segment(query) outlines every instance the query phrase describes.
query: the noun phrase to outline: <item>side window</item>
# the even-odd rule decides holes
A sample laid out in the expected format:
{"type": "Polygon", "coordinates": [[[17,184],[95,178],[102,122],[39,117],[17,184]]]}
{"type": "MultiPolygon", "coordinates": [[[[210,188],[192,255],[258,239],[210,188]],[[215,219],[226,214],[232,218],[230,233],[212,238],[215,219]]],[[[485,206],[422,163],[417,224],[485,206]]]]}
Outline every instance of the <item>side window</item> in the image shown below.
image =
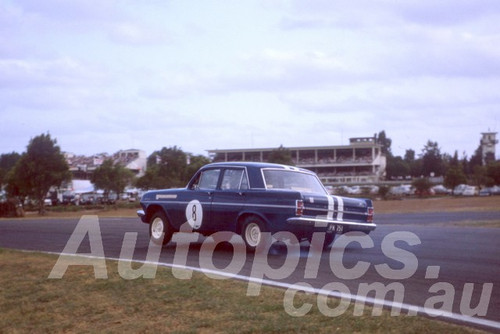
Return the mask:
{"type": "Polygon", "coordinates": [[[248,189],[248,181],[244,169],[226,169],[223,176],[221,186],[221,190],[231,190],[248,189]]]}
{"type": "Polygon", "coordinates": [[[202,172],[200,174],[199,178],[193,183],[192,188],[195,189],[215,189],[217,186],[218,181],[220,172],[220,169],[210,169],[202,172]]]}
{"type": "Polygon", "coordinates": [[[244,172],[242,176],[242,179],[240,189],[243,190],[249,189],[249,184],[247,176],[248,175],[244,172]]]}

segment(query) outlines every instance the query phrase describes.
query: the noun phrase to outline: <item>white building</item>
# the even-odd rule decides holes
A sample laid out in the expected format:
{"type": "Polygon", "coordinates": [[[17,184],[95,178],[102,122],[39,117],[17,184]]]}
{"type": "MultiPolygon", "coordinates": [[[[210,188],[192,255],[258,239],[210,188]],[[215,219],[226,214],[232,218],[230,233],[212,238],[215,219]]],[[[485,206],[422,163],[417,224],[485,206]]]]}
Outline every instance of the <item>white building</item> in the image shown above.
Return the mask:
{"type": "Polygon", "coordinates": [[[144,175],[147,167],[147,157],[145,151],[134,149],[129,149],[127,150],[121,150],[115,153],[111,156],[105,153],[96,154],[92,156],[80,156],[70,153],[64,152],[66,160],[73,175],[73,178],[78,179],[89,179],[94,170],[102,164],[106,159],[112,159],[115,164],[118,163],[134,172],[136,176],[140,177],[144,175]]]}
{"type": "MultiPolygon", "coordinates": [[[[354,184],[362,184],[377,183],[385,176],[386,162],[386,158],[382,151],[382,147],[377,141],[376,137],[363,137],[359,138],[350,138],[350,145],[306,147],[287,147],[286,149],[290,151],[293,161],[297,167],[305,168],[316,172],[325,185],[354,184]]],[[[208,150],[209,155],[214,162],[237,161],[246,161],[267,162],[269,155],[277,148],[259,148],[255,149],[224,149],[208,150]]]]}
{"type": "Polygon", "coordinates": [[[139,177],[143,176],[145,173],[147,165],[147,157],[145,151],[141,150],[133,149],[129,149],[127,150],[121,150],[114,154],[113,156],[115,163],[121,163],[125,167],[129,169],[135,173],[139,177]]]}

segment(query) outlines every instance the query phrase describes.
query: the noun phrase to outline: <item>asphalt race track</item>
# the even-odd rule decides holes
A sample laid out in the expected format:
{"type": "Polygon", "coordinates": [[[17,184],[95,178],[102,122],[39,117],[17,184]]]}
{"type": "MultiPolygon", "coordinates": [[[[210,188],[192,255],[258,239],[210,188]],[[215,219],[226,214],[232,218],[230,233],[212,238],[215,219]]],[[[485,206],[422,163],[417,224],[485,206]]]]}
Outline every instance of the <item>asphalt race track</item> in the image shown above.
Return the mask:
{"type": "MultiPolygon", "coordinates": [[[[216,243],[213,238],[198,237],[198,241],[189,243],[189,235],[179,234],[174,236],[175,240],[162,249],[159,262],[173,264],[175,252],[181,249],[188,253],[186,261],[179,262],[189,268],[225,270],[240,278],[257,274],[268,283],[276,281],[286,288],[287,284],[305,283],[315,289],[330,288],[336,286],[346,287],[351,295],[364,294],[367,298],[384,299],[389,307],[399,291],[402,298],[401,316],[414,312],[420,315],[431,315],[422,309],[416,310],[414,306],[422,307],[430,305],[437,310],[449,310],[444,306],[449,302],[452,316],[445,316],[445,320],[459,323],[466,321],[470,325],[493,331],[500,331],[500,228],[477,228],[455,226],[452,222],[500,220],[500,212],[464,212],[408,214],[376,214],[377,229],[366,238],[360,235],[337,237],[332,249],[321,251],[315,250],[305,243],[289,248],[287,244],[277,243],[270,248],[266,258],[240,251],[242,244],[238,238],[233,238],[230,243],[216,243]],[[372,286],[392,291],[380,296],[366,286],[372,286]],[[473,318],[465,317],[472,311],[473,318]]],[[[0,247],[6,248],[61,253],[81,219],[0,219],[0,247]]],[[[145,260],[149,243],[147,225],[134,218],[97,218],[105,257],[119,258],[126,232],[137,232],[137,240],[134,250],[134,260],[145,260]]],[[[78,253],[92,253],[87,234],[78,248],[78,253]]]]}

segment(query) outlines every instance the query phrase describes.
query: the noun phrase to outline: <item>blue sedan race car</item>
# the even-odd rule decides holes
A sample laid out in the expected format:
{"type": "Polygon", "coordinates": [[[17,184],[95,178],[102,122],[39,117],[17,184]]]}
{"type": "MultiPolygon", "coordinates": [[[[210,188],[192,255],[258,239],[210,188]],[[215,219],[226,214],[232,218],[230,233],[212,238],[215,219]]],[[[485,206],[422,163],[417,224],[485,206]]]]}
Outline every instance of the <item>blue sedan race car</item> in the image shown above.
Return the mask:
{"type": "Polygon", "coordinates": [[[335,235],[352,231],[361,231],[368,233],[377,227],[373,222],[373,205],[371,199],[356,199],[329,195],[319,179],[313,172],[304,169],[278,164],[243,162],[225,162],[205,165],[193,176],[186,188],[149,191],[142,196],[141,203],[142,209],[137,212],[143,223],[148,223],[151,240],[158,244],[166,244],[171,240],[173,233],[179,231],[183,224],[188,223],[193,231],[207,236],[218,231],[228,231],[240,234],[249,251],[255,251],[263,241],[265,232],[272,234],[282,231],[291,232],[299,241],[306,239],[311,241],[314,232],[325,232],[324,247],[329,246],[334,239],[335,235]]]}

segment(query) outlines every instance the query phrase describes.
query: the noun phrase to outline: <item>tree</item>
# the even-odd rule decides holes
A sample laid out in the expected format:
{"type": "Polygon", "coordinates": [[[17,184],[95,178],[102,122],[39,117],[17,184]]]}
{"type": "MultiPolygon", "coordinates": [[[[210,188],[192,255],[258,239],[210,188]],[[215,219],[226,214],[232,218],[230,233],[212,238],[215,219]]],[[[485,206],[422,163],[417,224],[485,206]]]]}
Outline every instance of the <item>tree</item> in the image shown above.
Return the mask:
{"type": "Polygon", "coordinates": [[[268,158],[268,162],[273,163],[288,165],[294,165],[290,150],[286,149],[281,144],[280,147],[272,151],[268,158]]]}
{"type": "Polygon", "coordinates": [[[413,180],[412,185],[416,190],[416,195],[417,193],[419,197],[422,197],[430,193],[431,183],[428,178],[424,177],[420,177],[422,178],[417,178],[413,180]]]}
{"type": "Polygon", "coordinates": [[[20,159],[21,155],[15,152],[11,152],[13,153],[4,154],[0,155],[0,188],[6,183],[7,179],[7,175],[12,168],[14,168],[15,165],[19,159],[20,159]]]}
{"type": "Polygon", "coordinates": [[[407,149],[405,152],[404,160],[409,164],[413,163],[415,160],[415,151],[412,149],[407,149]]]}
{"type": "Polygon", "coordinates": [[[484,161],[485,165],[488,165],[495,162],[495,154],[492,152],[488,152],[485,154],[484,161]]]}
{"type": "Polygon", "coordinates": [[[203,166],[209,163],[210,163],[210,159],[204,156],[200,155],[192,156],[194,155],[189,155],[189,163],[187,167],[186,172],[185,184],[187,184],[188,183],[190,178],[203,166]]]}
{"type": "Polygon", "coordinates": [[[382,146],[381,150],[383,154],[392,154],[391,152],[391,148],[392,140],[386,136],[386,134],[384,130],[383,130],[379,132],[377,142],[382,146]]]}
{"type": "Polygon", "coordinates": [[[493,186],[494,184],[493,179],[489,178],[487,174],[487,167],[485,166],[475,165],[473,171],[470,175],[470,177],[474,185],[480,188],[483,185],[489,186],[493,186]]]}
{"type": "Polygon", "coordinates": [[[480,144],[473,155],[472,156],[469,161],[467,170],[468,174],[474,173],[474,170],[475,172],[477,166],[483,166],[482,159],[483,152],[481,144],[480,144]]]}
{"type": "Polygon", "coordinates": [[[463,170],[463,166],[460,163],[458,159],[458,154],[456,150],[453,158],[451,158],[449,166],[445,174],[444,181],[444,186],[448,188],[452,189],[452,194],[453,194],[455,187],[459,185],[467,182],[466,176],[463,170]]]}
{"type": "Polygon", "coordinates": [[[51,138],[50,134],[43,134],[31,139],[27,148],[27,152],[23,153],[12,170],[9,174],[9,185],[7,189],[11,196],[30,196],[35,200],[38,206],[40,215],[45,213],[44,200],[51,186],[59,186],[64,181],[71,180],[71,175],[66,161],[64,156],[61,152],[56,140],[51,138]]]}
{"type": "Polygon", "coordinates": [[[414,177],[418,177],[422,175],[422,160],[420,159],[416,159],[416,154],[414,150],[412,149],[407,149],[405,153],[404,160],[408,165],[409,171],[409,175],[410,175],[414,177]]]}
{"type": "Polygon", "coordinates": [[[133,177],[133,172],[119,164],[114,164],[111,159],[106,159],[100,166],[96,168],[92,175],[90,179],[96,188],[104,190],[104,198],[108,199],[111,191],[115,192],[118,195],[123,192],[124,188],[130,183],[133,177]]]}
{"type": "Polygon", "coordinates": [[[148,158],[147,163],[147,169],[145,175],[137,180],[136,185],[137,186],[143,189],[157,189],[178,187],[182,187],[187,183],[186,179],[189,178],[187,170],[188,162],[187,164],[188,155],[176,146],[168,148],[164,147],[161,150],[153,152],[148,158]]]}
{"type": "Polygon", "coordinates": [[[386,200],[390,190],[390,187],[385,185],[383,185],[379,187],[378,195],[381,196],[382,199],[386,200]]]}
{"type": "Polygon", "coordinates": [[[439,176],[443,175],[443,162],[439,147],[437,142],[433,142],[429,139],[427,143],[422,151],[422,174],[425,176],[429,176],[432,174],[439,176]]]}
{"type": "Polygon", "coordinates": [[[375,136],[377,143],[381,145],[381,153],[386,156],[386,178],[390,179],[398,177],[405,177],[411,174],[411,166],[406,159],[406,154],[404,159],[399,156],[394,156],[391,151],[392,140],[388,137],[383,129],[379,134],[375,136]]]}
{"type": "Polygon", "coordinates": [[[184,152],[175,146],[168,148],[164,147],[160,150],[154,152],[148,157],[146,174],[136,181],[136,187],[143,189],[157,189],[177,187],[184,187],[197,170],[202,166],[211,162],[207,157],[200,155],[192,155],[184,152]]]}
{"type": "Polygon", "coordinates": [[[405,177],[409,175],[410,175],[410,168],[407,162],[400,157],[401,156],[393,157],[392,155],[388,155],[387,158],[387,164],[386,171],[388,180],[389,179],[397,177],[405,177]]]}
{"type": "Polygon", "coordinates": [[[153,189],[159,189],[164,188],[164,185],[168,183],[164,178],[160,176],[159,169],[160,169],[158,165],[148,165],[147,169],[144,175],[136,180],[135,184],[138,188],[146,190],[153,189]]]}
{"type": "Polygon", "coordinates": [[[493,184],[500,185],[500,162],[491,162],[491,163],[487,165],[486,169],[487,177],[491,179],[493,184]]]}
{"type": "Polygon", "coordinates": [[[156,163],[159,167],[158,174],[163,178],[164,182],[161,188],[170,188],[183,186],[185,185],[187,161],[187,154],[180,149],[176,146],[168,148],[164,147],[157,153],[155,157],[156,163]]]}

